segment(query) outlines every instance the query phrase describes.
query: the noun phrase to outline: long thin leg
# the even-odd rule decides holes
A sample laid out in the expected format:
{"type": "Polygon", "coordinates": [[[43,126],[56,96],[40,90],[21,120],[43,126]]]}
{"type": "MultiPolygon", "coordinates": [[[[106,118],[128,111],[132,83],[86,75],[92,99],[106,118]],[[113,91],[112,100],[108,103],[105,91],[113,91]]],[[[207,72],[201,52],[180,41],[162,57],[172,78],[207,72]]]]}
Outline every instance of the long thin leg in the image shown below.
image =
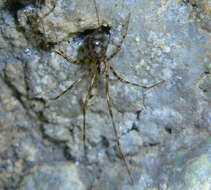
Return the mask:
{"type": "Polygon", "coordinates": [[[87,154],[86,147],[86,112],[88,101],[90,98],[91,93],[95,79],[96,75],[94,74],[90,82],[90,83],[87,95],[85,101],[83,105],[83,141],[84,153],[85,159],[87,154]]]}
{"type": "Polygon", "coordinates": [[[38,18],[38,20],[37,24],[40,24],[38,23],[42,22],[42,20],[46,17],[52,12],[54,11],[52,10],[54,10],[56,5],[55,4],[53,1],[54,0],[49,0],[49,1],[52,6],[52,8],[50,8],[50,9],[47,13],[42,16],[43,17],[38,18]]]}
{"type": "Polygon", "coordinates": [[[93,0],[94,2],[96,13],[97,20],[98,22],[98,26],[100,26],[100,23],[99,12],[98,12],[96,0],[93,0]]]}
{"type": "Polygon", "coordinates": [[[133,83],[125,80],[120,77],[113,68],[114,67],[110,66],[110,69],[114,75],[120,82],[128,84],[135,86],[137,86],[145,89],[149,89],[161,84],[164,82],[165,82],[165,80],[161,81],[151,85],[152,86],[147,86],[140,84],[133,83]]]}
{"type": "Polygon", "coordinates": [[[110,116],[112,120],[112,123],[115,136],[117,145],[121,156],[123,160],[126,167],[128,173],[131,179],[132,179],[131,172],[128,165],[127,161],[122,151],[120,143],[118,134],[114,120],[114,118],[110,102],[109,89],[109,71],[108,73],[109,68],[109,64],[107,62],[106,65],[105,73],[106,77],[106,95],[108,108],[110,116]]]}
{"type": "Polygon", "coordinates": [[[54,50],[52,51],[54,52],[62,57],[72,64],[81,64],[81,62],[77,61],[75,61],[70,58],[60,49],[58,50],[60,51],[54,50]]]}
{"type": "Polygon", "coordinates": [[[87,72],[82,75],[82,77],[81,77],[70,85],[69,87],[57,96],[54,98],[49,99],[51,100],[56,100],[62,96],[70,90],[78,83],[84,78],[86,77],[84,76],[87,76],[89,72],[88,70],[87,72]]]}
{"type": "Polygon", "coordinates": [[[93,0],[94,2],[96,13],[97,20],[98,24],[98,31],[100,35],[101,45],[100,43],[101,47],[101,55],[104,55],[103,50],[104,52],[103,43],[103,33],[102,29],[103,31],[102,27],[103,27],[101,23],[100,25],[100,19],[99,12],[97,6],[96,0],[93,0]]]}
{"type": "Polygon", "coordinates": [[[126,25],[125,23],[126,27],[124,34],[123,32],[122,40],[121,40],[119,45],[117,47],[113,54],[110,55],[106,60],[106,62],[110,61],[113,57],[117,55],[120,50],[125,39],[127,35],[128,31],[129,22],[131,14],[129,12],[128,18],[127,16],[126,25]]]}
{"type": "MultiPolygon", "coordinates": [[[[49,0],[49,1],[52,6],[52,8],[50,8],[50,10],[46,13],[40,17],[41,16],[37,15],[37,19],[36,23],[32,26],[32,29],[36,29],[39,25],[41,25],[43,30],[43,33],[46,34],[45,28],[43,24],[43,19],[50,15],[51,11],[52,13],[53,11],[54,10],[56,6],[54,2],[52,1],[54,0],[49,0]]],[[[48,47],[48,44],[45,45],[48,47]]]]}

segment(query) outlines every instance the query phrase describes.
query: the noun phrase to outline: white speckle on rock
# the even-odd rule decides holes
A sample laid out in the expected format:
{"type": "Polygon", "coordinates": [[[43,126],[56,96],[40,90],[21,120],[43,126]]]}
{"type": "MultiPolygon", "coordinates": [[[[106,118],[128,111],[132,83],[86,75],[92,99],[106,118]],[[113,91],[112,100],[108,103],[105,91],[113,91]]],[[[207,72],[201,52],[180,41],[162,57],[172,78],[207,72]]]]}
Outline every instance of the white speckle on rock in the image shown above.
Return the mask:
{"type": "Polygon", "coordinates": [[[171,50],[172,49],[168,46],[164,46],[164,51],[165,53],[169,53],[171,50]]]}
{"type": "Polygon", "coordinates": [[[168,80],[166,79],[170,79],[173,75],[173,72],[171,70],[167,68],[166,68],[162,70],[163,75],[163,79],[168,80]]]}
{"type": "Polygon", "coordinates": [[[135,40],[138,45],[140,42],[140,38],[138,37],[136,37],[135,40]]]}

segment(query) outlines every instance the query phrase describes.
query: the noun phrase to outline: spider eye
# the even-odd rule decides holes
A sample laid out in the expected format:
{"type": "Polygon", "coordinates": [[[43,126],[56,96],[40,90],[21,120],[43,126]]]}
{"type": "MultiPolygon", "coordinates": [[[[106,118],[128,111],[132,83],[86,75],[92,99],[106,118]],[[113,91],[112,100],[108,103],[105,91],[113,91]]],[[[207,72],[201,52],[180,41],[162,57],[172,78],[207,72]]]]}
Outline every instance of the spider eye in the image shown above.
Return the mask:
{"type": "Polygon", "coordinates": [[[101,42],[97,40],[96,42],[95,40],[95,44],[94,42],[95,46],[100,46],[101,42]]]}

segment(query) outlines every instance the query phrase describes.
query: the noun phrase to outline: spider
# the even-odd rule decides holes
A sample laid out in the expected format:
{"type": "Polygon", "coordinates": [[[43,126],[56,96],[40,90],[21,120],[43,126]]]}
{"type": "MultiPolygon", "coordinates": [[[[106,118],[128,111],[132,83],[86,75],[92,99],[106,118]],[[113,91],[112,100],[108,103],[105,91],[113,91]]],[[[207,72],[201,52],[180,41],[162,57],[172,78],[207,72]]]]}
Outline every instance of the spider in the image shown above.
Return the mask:
{"type": "MultiPolygon", "coordinates": [[[[97,21],[98,27],[95,29],[85,37],[83,46],[86,51],[87,58],[88,62],[86,63],[90,64],[90,70],[85,72],[81,77],[74,82],[65,90],[55,97],[49,100],[56,100],[58,99],[69,91],[77,84],[84,79],[89,75],[91,75],[91,79],[89,83],[88,91],[84,103],[82,104],[83,122],[83,131],[82,129],[83,137],[83,143],[84,155],[86,156],[87,151],[86,142],[86,114],[88,102],[91,97],[92,89],[98,75],[105,75],[105,87],[106,99],[109,113],[112,123],[114,133],[118,149],[118,150],[126,168],[128,174],[131,178],[131,171],[128,164],[126,157],[123,153],[119,138],[110,100],[109,87],[109,72],[111,71],[118,81],[127,84],[139,87],[146,89],[150,89],[164,82],[165,81],[158,82],[154,84],[149,86],[141,84],[132,83],[122,78],[114,69],[108,62],[117,55],[121,48],[123,43],[127,36],[130,18],[131,14],[129,13],[126,19],[125,25],[125,29],[126,29],[122,35],[121,41],[114,51],[110,56],[106,56],[107,47],[110,41],[110,32],[104,32],[104,25],[100,22],[100,18],[96,0],[92,0],[95,7],[97,21]]],[[[52,51],[62,57],[67,61],[73,64],[81,64],[81,62],[77,60],[73,60],[66,55],[61,49],[52,51]]],[[[50,0],[53,5],[49,12],[39,19],[39,22],[42,22],[42,19],[49,15],[53,10],[55,8],[55,4],[50,0]]]]}

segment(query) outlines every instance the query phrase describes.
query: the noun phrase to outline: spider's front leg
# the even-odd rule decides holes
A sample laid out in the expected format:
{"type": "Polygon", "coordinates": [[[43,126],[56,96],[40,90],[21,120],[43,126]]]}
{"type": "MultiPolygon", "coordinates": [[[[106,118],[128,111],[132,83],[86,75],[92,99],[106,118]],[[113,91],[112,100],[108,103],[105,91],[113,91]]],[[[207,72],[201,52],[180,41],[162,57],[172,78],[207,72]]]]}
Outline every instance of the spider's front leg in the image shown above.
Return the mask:
{"type": "Polygon", "coordinates": [[[119,45],[118,45],[116,49],[106,60],[106,62],[109,62],[112,58],[116,56],[120,50],[124,41],[127,36],[129,24],[130,19],[131,15],[130,12],[127,18],[126,22],[125,26],[126,24],[126,29],[122,36],[122,40],[121,40],[119,45]]]}
{"type": "Polygon", "coordinates": [[[43,23],[43,19],[50,15],[51,12],[53,12],[56,6],[55,2],[52,1],[54,0],[49,0],[49,3],[53,6],[51,7],[52,8],[48,7],[50,10],[42,16],[40,17],[38,17],[37,25],[39,25],[39,23],[43,23]]]}

